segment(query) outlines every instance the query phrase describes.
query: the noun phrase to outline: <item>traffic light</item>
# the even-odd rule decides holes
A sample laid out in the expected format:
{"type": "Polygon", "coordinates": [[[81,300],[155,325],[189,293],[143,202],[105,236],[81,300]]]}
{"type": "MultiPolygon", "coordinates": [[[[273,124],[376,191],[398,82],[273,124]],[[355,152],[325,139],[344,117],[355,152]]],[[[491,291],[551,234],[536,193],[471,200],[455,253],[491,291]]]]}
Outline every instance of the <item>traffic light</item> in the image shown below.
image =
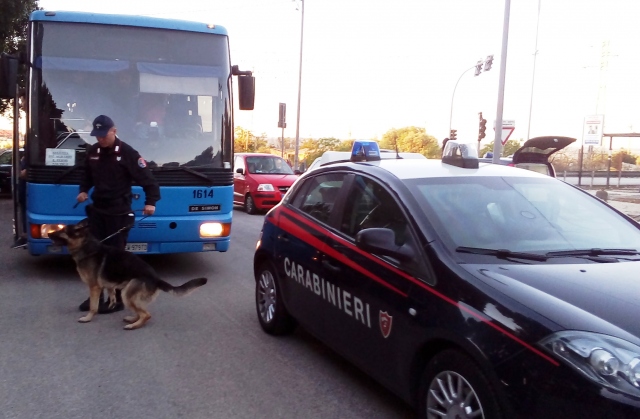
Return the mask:
{"type": "Polygon", "coordinates": [[[451,129],[449,139],[452,140],[456,140],[457,138],[457,134],[456,136],[457,130],[453,129],[451,129]]]}
{"type": "Polygon", "coordinates": [[[487,120],[482,117],[482,113],[480,113],[479,116],[480,116],[479,129],[478,141],[481,141],[486,136],[485,131],[486,133],[486,126],[487,120]]]}
{"type": "Polygon", "coordinates": [[[493,55],[488,55],[485,61],[484,62],[484,70],[485,72],[490,70],[492,66],[492,64],[494,57],[493,55]]]}
{"type": "Polygon", "coordinates": [[[482,71],[483,65],[484,62],[481,60],[479,61],[478,61],[475,67],[475,71],[474,76],[476,76],[480,75],[482,71]]]}

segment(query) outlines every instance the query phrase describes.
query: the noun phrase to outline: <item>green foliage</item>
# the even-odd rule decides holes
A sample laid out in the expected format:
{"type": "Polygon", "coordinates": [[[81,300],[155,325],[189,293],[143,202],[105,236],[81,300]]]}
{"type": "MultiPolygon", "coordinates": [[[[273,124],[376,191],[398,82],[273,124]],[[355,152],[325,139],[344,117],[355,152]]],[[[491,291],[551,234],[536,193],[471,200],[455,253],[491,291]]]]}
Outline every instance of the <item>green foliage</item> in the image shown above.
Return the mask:
{"type": "Polygon", "coordinates": [[[321,156],[326,151],[350,151],[353,141],[344,141],[331,137],[327,138],[321,138],[317,140],[311,139],[304,140],[300,146],[300,148],[306,150],[304,162],[308,167],[316,158],[321,156]]]}
{"type": "Polygon", "coordinates": [[[612,154],[611,168],[615,168],[617,170],[622,170],[622,163],[633,164],[635,165],[638,157],[630,153],[630,151],[622,149],[612,154]]]}
{"type": "Polygon", "coordinates": [[[441,154],[441,147],[436,138],[427,134],[426,129],[412,126],[398,129],[392,129],[386,132],[379,143],[380,148],[386,149],[397,150],[400,152],[412,152],[422,154],[429,158],[440,158],[441,154]]]}
{"type": "Polygon", "coordinates": [[[234,131],[234,152],[265,152],[269,153],[270,148],[268,146],[266,138],[266,133],[263,133],[259,136],[255,136],[252,132],[241,127],[237,126],[234,131]]]}
{"type": "MultiPolygon", "coordinates": [[[[16,54],[20,52],[26,52],[26,32],[30,13],[38,8],[37,0],[0,0],[0,53],[16,54]]],[[[19,86],[25,87],[26,66],[21,66],[19,77],[19,86]]],[[[0,114],[4,114],[9,104],[9,100],[0,100],[0,114]]]]}
{"type": "MultiPolygon", "coordinates": [[[[502,156],[506,157],[507,156],[511,156],[520,148],[522,144],[522,140],[508,140],[506,144],[503,147],[502,156]]],[[[479,157],[483,157],[487,152],[493,152],[494,146],[494,142],[489,142],[482,147],[479,152],[479,157]]]]}

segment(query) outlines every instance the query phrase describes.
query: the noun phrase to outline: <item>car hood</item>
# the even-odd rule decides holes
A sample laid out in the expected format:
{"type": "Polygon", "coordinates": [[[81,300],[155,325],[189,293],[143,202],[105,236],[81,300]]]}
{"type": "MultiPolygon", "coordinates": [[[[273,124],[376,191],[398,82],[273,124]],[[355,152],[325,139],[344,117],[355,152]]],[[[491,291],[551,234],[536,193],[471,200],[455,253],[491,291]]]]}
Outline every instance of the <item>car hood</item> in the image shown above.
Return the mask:
{"type": "Polygon", "coordinates": [[[297,179],[299,175],[292,174],[288,175],[278,174],[251,174],[250,177],[258,183],[261,184],[272,184],[275,186],[291,186],[297,179]]]}
{"type": "Polygon", "coordinates": [[[640,310],[640,262],[623,262],[619,263],[585,264],[521,265],[471,264],[461,265],[464,269],[487,284],[540,314],[566,330],[582,330],[614,335],[640,345],[640,323],[637,319],[637,314],[640,310]]]}

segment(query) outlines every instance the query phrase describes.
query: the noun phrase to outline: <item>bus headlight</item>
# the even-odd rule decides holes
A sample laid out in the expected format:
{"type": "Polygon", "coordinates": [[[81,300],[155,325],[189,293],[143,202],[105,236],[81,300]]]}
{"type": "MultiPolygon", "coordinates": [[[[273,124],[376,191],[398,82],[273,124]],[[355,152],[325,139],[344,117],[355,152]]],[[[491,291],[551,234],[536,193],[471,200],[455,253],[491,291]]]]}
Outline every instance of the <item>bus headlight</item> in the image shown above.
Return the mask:
{"type": "Polygon", "coordinates": [[[44,239],[48,238],[50,233],[63,229],[66,226],[62,224],[41,224],[43,225],[31,224],[31,236],[36,239],[44,239]]]}
{"type": "Polygon", "coordinates": [[[206,238],[225,237],[229,236],[230,232],[231,225],[230,223],[208,222],[200,225],[199,233],[201,238],[206,238]]]}

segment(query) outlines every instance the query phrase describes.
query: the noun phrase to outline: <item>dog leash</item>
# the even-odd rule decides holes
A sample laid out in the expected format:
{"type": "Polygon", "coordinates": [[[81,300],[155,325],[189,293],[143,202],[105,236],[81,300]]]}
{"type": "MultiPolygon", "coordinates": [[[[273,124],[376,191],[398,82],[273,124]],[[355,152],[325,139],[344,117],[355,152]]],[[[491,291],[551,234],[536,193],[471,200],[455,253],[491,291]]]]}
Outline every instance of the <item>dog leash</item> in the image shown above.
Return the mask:
{"type": "MultiPolygon", "coordinates": [[[[117,230],[117,231],[103,239],[99,241],[101,243],[117,235],[124,231],[129,230],[134,227],[136,223],[135,218],[135,214],[133,214],[134,218],[134,222],[131,225],[123,227],[117,230]]],[[[92,206],[92,210],[100,212],[104,214],[116,216],[131,214],[135,212],[136,210],[129,211],[125,213],[119,214],[110,214],[92,206]]],[[[136,222],[139,223],[151,215],[146,215],[136,222]]],[[[75,209],[81,203],[77,201],[73,208],[75,209]]],[[[140,209],[136,211],[141,211],[140,209]]]]}
{"type": "MultiPolygon", "coordinates": [[[[124,231],[129,230],[135,226],[136,222],[136,221],[134,221],[131,225],[123,227],[118,230],[112,234],[103,239],[99,241],[101,243],[119,234],[124,231]]],[[[147,215],[138,220],[137,223],[139,223],[150,216],[151,215],[147,215]]]]}

